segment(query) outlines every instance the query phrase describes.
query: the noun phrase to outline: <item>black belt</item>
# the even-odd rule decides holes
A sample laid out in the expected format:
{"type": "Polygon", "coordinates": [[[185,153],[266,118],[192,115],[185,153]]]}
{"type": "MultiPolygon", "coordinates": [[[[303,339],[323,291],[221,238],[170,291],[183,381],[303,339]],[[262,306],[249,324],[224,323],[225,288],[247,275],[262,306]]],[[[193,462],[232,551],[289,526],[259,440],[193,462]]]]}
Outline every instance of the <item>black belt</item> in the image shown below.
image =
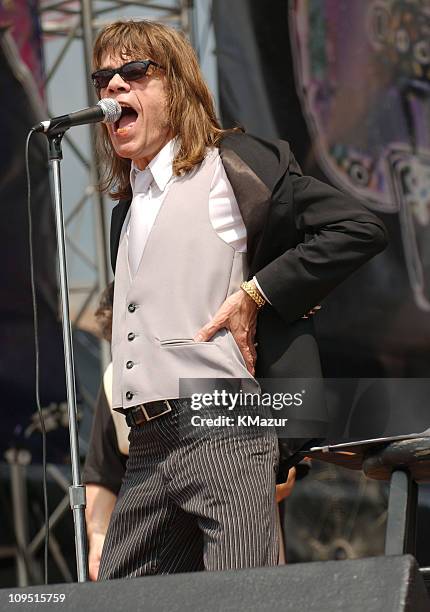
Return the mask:
{"type": "Polygon", "coordinates": [[[172,411],[173,407],[168,400],[161,400],[157,401],[151,402],[133,407],[127,410],[125,414],[127,424],[129,427],[134,426],[139,426],[172,411]]]}

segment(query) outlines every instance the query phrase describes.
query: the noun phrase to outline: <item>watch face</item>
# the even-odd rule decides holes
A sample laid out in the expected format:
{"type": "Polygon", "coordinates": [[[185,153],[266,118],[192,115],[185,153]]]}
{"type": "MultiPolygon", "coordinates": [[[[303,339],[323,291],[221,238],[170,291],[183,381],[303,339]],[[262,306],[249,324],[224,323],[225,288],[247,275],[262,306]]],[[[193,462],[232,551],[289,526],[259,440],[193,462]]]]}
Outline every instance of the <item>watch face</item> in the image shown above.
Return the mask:
{"type": "Polygon", "coordinates": [[[318,2],[300,2],[291,14],[292,50],[297,87],[319,162],[332,183],[360,198],[376,211],[399,214],[406,265],[416,304],[423,309],[430,310],[430,290],[426,290],[427,276],[430,283],[430,260],[427,246],[430,242],[430,0],[322,0],[318,2]]]}

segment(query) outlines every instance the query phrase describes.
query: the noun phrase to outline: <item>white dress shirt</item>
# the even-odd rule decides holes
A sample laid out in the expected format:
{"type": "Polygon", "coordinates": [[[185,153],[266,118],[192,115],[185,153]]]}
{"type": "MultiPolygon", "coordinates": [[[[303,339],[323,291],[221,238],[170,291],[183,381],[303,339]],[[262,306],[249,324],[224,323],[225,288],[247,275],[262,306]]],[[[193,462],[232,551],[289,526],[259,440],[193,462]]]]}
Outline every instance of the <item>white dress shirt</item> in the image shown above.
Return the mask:
{"type": "MultiPolygon", "coordinates": [[[[158,213],[172,183],[176,178],[173,172],[172,165],[177,146],[177,138],[169,141],[151,161],[144,170],[139,170],[132,161],[130,179],[133,195],[132,202],[122,230],[127,232],[129,243],[129,263],[132,276],[136,274],[148,237],[158,213]]],[[[212,226],[222,240],[233,247],[236,251],[247,252],[247,232],[234,194],[219,155],[216,161],[216,168],[211,185],[209,199],[209,215],[212,226]]],[[[254,277],[257,287],[267,301],[267,299],[254,277]]]]}

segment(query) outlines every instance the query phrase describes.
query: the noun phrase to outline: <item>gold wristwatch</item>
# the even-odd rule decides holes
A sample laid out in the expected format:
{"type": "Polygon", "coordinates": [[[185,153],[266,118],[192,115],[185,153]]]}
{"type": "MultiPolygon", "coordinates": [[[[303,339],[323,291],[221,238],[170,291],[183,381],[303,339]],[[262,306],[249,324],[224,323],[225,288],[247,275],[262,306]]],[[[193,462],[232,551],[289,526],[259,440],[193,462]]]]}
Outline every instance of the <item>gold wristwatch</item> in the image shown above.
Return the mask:
{"type": "Polygon", "coordinates": [[[266,303],[266,301],[258,290],[253,280],[247,281],[242,282],[240,286],[253,300],[256,304],[259,309],[266,303]]]}

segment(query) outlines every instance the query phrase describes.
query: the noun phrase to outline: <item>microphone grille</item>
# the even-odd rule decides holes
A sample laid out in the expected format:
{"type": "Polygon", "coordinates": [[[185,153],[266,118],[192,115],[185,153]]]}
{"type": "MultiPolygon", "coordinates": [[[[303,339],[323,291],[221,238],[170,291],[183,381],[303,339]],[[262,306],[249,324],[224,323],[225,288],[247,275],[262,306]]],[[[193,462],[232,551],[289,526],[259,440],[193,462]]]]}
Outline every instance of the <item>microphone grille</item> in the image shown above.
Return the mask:
{"type": "Polygon", "coordinates": [[[117,121],[121,116],[122,109],[119,103],[115,99],[109,98],[103,98],[97,103],[100,107],[104,114],[103,123],[113,123],[117,121]]]}

